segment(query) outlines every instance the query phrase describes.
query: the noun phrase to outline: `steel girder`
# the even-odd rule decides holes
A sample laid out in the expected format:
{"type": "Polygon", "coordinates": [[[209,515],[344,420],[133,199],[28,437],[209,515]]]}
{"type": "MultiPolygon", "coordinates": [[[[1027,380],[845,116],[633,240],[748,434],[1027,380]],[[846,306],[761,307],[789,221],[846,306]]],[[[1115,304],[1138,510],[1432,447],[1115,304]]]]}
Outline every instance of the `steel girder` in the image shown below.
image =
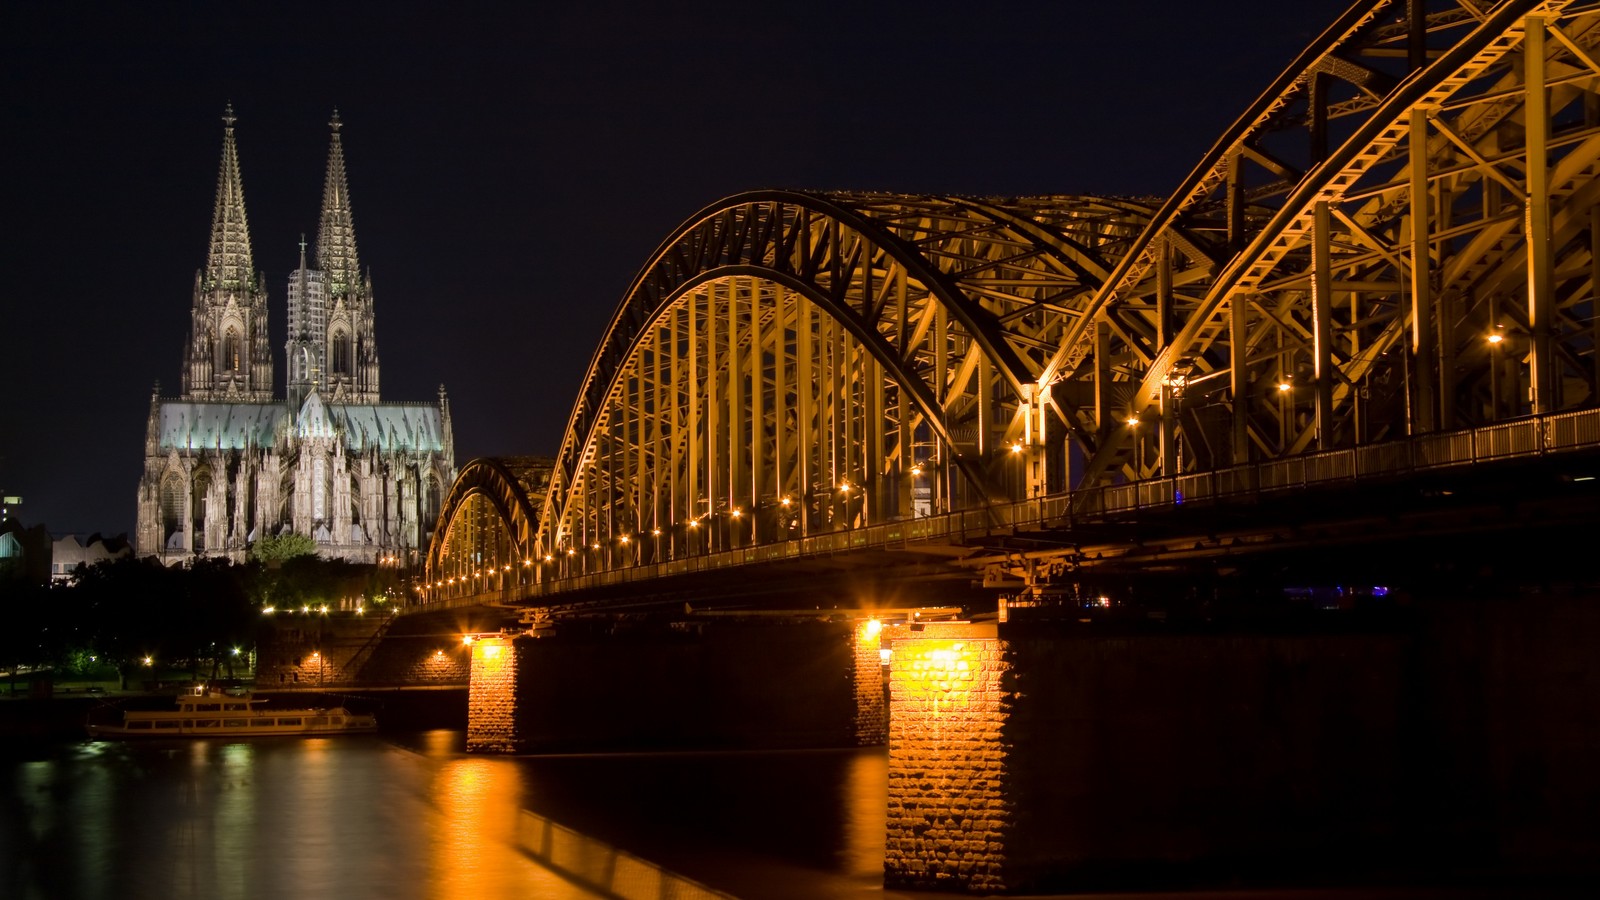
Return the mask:
{"type": "Polygon", "coordinates": [[[651,257],[628,291],[588,369],[557,458],[533,551],[556,559],[549,577],[760,542],[1081,485],[1170,474],[1594,404],[1600,384],[1600,320],[1593,295],[1600,265],[1600,50],[1600,8],[1559,0],[1360,0],[1321,34],[1223,135],[1165,204],[1067,197],[991,200],[875,194],[751,193],[716,203],[686,221],[651,257]]]}
{"type": "Polygon", "coordinates": [[[499,589],[504,581],[532,580],[531,570],[537,561],[532,555],[540,510],[548,486],[551,460],[537,457],[475,458],[462,467],[441,509],[427,557],[424,580],[431,598],[480,593],[487,589],[499,589]]]}
{"type": "Polygon", "coordinates": [[[1149,216],[1148,205],[1080,196],[1001,201],[874,194],[763,192],[736,196],[698,212],[662,244],[630,287],[591,363],[558,456],[539,541],[565,564],[559,576],[635,560],[747,545],[908,515],[915,511],[1064,486],[1046,460],[1066,458],[1060,427],[1046,427],[1036,383],[1056,348],[1149,216]]]}
{"type": "MultiPolygon", "coordinates": [[[[1594,291],[1600,232],[1595,174],[1600,161],[1596,7],[1567,2],[1402,3],[1359,2],[1320,36],[1226,133],[1140,235],[1048,363],[1041,385],[1086,379],[1097,356],[1110,355],[1126,414],[1140,426],[1106,431],[1086,464],[1085,478],[1103,482],[1198,469],[1592,404],[1600,378],[1594,291]]],[[[1053,394],[1063,416],[1081,426],[1097,416],[1060,389],[1053,394]]]]}

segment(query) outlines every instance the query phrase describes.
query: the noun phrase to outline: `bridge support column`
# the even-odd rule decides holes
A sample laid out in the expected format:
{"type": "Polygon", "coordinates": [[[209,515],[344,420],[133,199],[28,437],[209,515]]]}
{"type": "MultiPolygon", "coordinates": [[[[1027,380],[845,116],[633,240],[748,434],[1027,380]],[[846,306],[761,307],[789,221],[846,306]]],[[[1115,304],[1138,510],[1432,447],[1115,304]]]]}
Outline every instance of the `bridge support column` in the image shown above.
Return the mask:
{"type": "Polygon", "coordinates": [[[468,698],[467,748],[468,752],[513,753],[552,751],[845,747],[883,743],[887,721],[879,647],[885,629],[834,621],[773,619],[734,620],[707,617],[687,621],[643,623],[611,632],[593,629],[583,622],[565,631],[558,627],[540,636],[488,637],[473,643],[468,698]]]}
{"type": "Polygon", "coordinates": [[[1399,635],[1105,634],[1058,623],[1012,623],[995,626],[933,624],[893,642],[885,875],[886,887],[976,892],[1082,890],[1205,875],[1212,866],[1330,865],[1342,855],[1365,863],[1393,838],[1407,787],[1404,759],[1395,750],[1406,733],[1405,639],[1399,635]]]}
{"type": "Polygon", "coordinates": [[[888,742],[889,705],[883,670],[885,652],[894,639],[909,633],[905,625],[885,624],[875,618],[857,624],[853,634],[853,668],[851,674],[854,686],[855,700],[854,735],[857,746],[883,745],[888,742]]]}
{"type": "MultiPolygon", "coordinates": [[[[521,669],[518,641],[508,637],[492,637],[478,640],[471,648],[470,679],[468,697],[468,725],[465,748],[470,752],[514,753],[526,749],[519,727],[517,704],[519,693],[518,677],[521,669]]],[[[524,638],[523,643],[532,639],[524,638]]]]}
{"type": "Polygon", "coordinates": [[[1001,733],[1007,717],[1000,683],[1007,666],[995,626],[929,624],[892,642],[885,887],[893,888],[992,891],[1007,889],[1005,847],[1012,824],[1011,810],[1005,799],[1005,749],[1001,733]]]}

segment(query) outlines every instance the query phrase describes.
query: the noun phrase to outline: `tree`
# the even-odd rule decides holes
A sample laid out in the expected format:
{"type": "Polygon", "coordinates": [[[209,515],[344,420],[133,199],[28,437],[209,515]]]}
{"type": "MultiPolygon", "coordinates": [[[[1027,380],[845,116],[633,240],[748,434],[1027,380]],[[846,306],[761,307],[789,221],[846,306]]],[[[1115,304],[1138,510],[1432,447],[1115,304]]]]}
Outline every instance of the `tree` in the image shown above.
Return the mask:
{"type": "Polygon", "coordinates": [[[280,563],[298,557],[316,555],[315,541],[310,536],[291,532],[280,535],[260,538],[250,546],[249,555],[252,560],[269,564],[280,563]]]}

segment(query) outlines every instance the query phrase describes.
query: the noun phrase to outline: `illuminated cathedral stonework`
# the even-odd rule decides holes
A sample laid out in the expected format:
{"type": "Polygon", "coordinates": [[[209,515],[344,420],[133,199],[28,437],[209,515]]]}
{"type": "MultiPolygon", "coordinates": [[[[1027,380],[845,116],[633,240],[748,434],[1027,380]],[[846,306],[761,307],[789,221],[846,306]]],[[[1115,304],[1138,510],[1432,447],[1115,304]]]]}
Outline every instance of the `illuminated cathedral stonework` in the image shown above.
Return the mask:
{"type": "Polygon", "coordinates": [[[359,562],[418,560],[424,552],[443,496],[456,477],[449,405],[442,386],[436,402],[381,402],[371,280],[359,267],[338,119],[335,112],[313,270],[301,241],[299,265],[287,285],[286,397],[274,397],[265,281],[254,267],[230,108],[224,116],[225,132],[208,261],[197,275],[179,397],[152,395],[138,502],[135,553],[175,563],[206,555],[243,559],[250,544],[264,536],[297,533],[312,536],[321,555],[359,562]]]}

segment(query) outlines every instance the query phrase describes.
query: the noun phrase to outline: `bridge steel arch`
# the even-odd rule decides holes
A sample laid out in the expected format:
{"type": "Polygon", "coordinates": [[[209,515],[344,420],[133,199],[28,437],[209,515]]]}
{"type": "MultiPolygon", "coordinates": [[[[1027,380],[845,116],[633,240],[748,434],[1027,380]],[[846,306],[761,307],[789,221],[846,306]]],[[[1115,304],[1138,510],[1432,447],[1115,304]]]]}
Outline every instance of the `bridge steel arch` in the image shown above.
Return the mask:
{"type": "Polygon", "coordinates": [[[1047,424],[1035,385],[1052,352],[1150,214],[1149,205],[1098,197],[1048,197],[1003,201],[882,194],[766,192],[737,195],[700,211],[665,240],[630,287],[590,365],[557,459],[540,529],[540,552],[556,556],[559,576],[794,537],[1065,487],[1065,433],[1047,424]]]}
{"type": "Polygon", "coordinates": [[[527,551],[552,579],[1076,488],[1264,461],[1312,450],[1376,446],[1390,440],[1595,405],[1600,396],[1600,182],[1600,7],[1563,0],[1358,0],[1315,39],[1229,128],[1165,203],[1086,197],[984,199],[863,193],[754,192],[725,199],[690,217],[651,256],[625,295],[587,371],[527,551]]]}
{"type": "Polygon", "coordinates": [[[538,457],[475,458],[463,466],[443,503],[426,562],[424,591],[431,600],[515,590],[533,581],[539,560],[534,554],[539,514],[548,487],[551,459],[538,457]]]}
{"type": "Polygon", "coordinates": [[[1051,357],[1038,384],[1053,385],[1052,406],[1080,431],[1101,418],[1084,393],[1059,388],[1109,374],[1132,427],[1104,430],[1083,471],[1091,483],[1167,475],[1321,449],[1353,446],[1595,404],[1600,380],[1600,322],[1594,298],[1600,255],[1597,169],[1600,165],[1600,16],[1593,5],[1567,2],[1435,3],[1357,2],[1313,43],[1226,132],[1140,234],[1051,357]]]}

